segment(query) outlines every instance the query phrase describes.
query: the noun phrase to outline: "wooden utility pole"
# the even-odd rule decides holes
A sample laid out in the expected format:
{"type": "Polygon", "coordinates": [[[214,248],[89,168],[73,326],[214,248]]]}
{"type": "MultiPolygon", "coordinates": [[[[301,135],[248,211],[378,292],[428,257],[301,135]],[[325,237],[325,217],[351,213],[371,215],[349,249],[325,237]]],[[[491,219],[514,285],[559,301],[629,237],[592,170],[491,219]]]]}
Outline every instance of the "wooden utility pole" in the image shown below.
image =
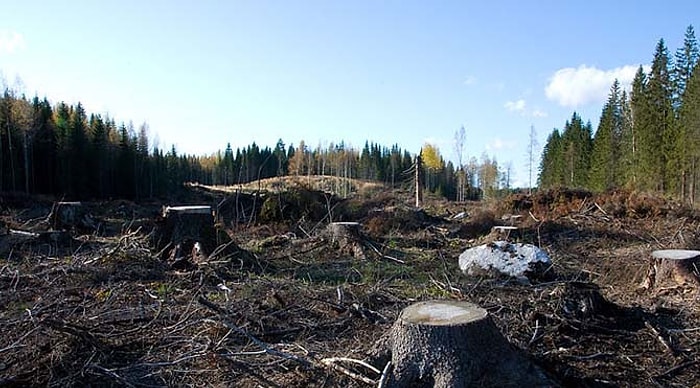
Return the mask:
{"type": "Polygon", "coordinates": [[[415,165],[415,185],[416,189],[415,202],[415,207],[420,207],[422,203],[423,195],[423,189],[421,179],[422,163],[421,156],[417,154],[415,165]]]}

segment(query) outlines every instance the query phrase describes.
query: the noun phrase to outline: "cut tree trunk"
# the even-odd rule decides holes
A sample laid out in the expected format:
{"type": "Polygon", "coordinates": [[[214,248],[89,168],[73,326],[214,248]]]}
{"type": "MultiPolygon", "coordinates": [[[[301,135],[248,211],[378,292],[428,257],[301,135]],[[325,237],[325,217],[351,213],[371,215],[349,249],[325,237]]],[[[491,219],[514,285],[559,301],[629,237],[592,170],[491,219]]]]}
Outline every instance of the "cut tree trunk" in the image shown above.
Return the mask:
{"type": "Polygon", "coordinates": [[[652,252],[652,258],[647,277],[641,287],[645,289],[679,286],[690,286],[696,288],[700,287],[700,251],[694,250],[680,250],[673,249],[669,250],[659,250],[652,252]]]}
{"type": "Polygon", "coordinates": [[[353,240],[357,241],[360,240],[360,223],[356,222],[335,222],[328,224],[326,231],[328,235],[333,242],[341,240],[353,240]]]}
{"type": "Polygon", "coordinates": [[[209,255],[217,246],[217,237],[214,225],[214,219],[210,206],[178,206],[174,207],[164,207],[162,216],[155,233],[156,248],[163,251],[165,256],[175,260],[192,255],[209,255]]]}
{"type": "Polygon", "coordinates": [[[340,248],[341,252],[350,254],[355,257],[364,259],[365,257],[362,245],[362,238],[360,229],[361,224],[357,222],[332,222],[326,228],[326,235],[331,239],[331,243],[338,246],[340,248]]]}
{"type": "Polygon", "coordinates": [[[427,301],[414,304],[404,309],[388,336],[386,344],[391,355],[391,364],[393,368],[387,377],[386,387],[435,387],[439,388],[477,386],[482,387],[549,387],[558,385],[518,350],[512,347],[497,329],[485,310],[472,303],[452,301],[427,301]]]}
{"type": "Polygon", "coordinates": [[[53,206],[52,210],[48,217],[48,221],[51,228],[55,230],[70,229],[76,228],[83,229],[88,229],[92,230],[96,229],[95,223],[87,213],[81,202],[56,202],[53,206]]]}

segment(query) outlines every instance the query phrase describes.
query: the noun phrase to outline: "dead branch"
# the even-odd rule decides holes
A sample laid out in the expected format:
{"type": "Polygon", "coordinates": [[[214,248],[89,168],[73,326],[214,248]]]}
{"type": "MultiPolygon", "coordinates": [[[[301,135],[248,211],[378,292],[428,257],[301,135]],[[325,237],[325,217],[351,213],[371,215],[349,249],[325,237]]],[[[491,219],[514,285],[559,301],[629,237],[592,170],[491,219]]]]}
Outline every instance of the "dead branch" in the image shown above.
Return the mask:
{"type": "Polygon", "coordinates": [[[647,321],[645,321],[645,326],[655,335],[658,340],[664,347],[667,351],[673,354],[675,354],[675,350],[667,339],[663,336],[661,332],[650,323],[647,321]]]}
{"type": "Polygon", "coordinates": [[[380,378],[378,384],[378,388],[384,388],[391,368],[391,361],[389,360],[385,366],[383,370],[380,378]]]}
{"type": "Polygon", "coordinates": [[[228,313],[219,306],[208,300],[202,296],[200,296],[197,301],[204,306],[217,313],[222,320],[221,323],[238,334],[247,338],[256,345],[264,350],[267,354],[279,357],[296,362],[307,368],[311,368],[313,364],[310,361],[295,355],[279,351],[270,347],[269,345],[234,324],[228,320],[228,313]]]}
{"type": "Polygon", "coordinates": [[[688,367],[693,366],[699,363],[700,363],[700,360],[693,360],[678,365],[671,368],[660,374],[656,376],[658,378],[663,377],[667,377],[671,376],[681,370],[688,367]]]}
{"type": "Polygon", "coordinates": [[[381,258],[387,259],[395,262],[401,264],[405,264],[405,261],[391,256],[385,255],[379,251],[379,249],[372,244],[369,240],[363,240],[364,243],[370,248],[381,258]]]}
{"type": "Polygon", "coordinates": [[[337,362],[343,362],[341,361],[356,363],[365,367],[373,371],[379,375],[381,373],[378,369],[367,363],[363,361],[349,358],[341,357],[334,357],[330,358],[327,358],[320,360],[321,363],[347,375],[352,378],[356,380],[361,381],[367,384],[372,385],[377,383],[373,380],[360,374],[352,371],[337,364],[337,362]]]}

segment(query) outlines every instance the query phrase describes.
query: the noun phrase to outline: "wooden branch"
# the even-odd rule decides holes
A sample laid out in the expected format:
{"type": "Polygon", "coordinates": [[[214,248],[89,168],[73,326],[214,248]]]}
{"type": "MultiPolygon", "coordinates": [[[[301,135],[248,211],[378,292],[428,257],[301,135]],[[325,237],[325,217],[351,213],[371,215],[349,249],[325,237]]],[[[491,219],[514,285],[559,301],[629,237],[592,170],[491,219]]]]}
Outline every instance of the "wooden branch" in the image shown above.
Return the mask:
{"type": "Polygon", "coordinates": [[[248,338],[253,343],[264,350],[267,354],[279,357],[296,362],[307,368],[313,367],[310,361],[295,355],[279,351],[270,347],[269,345],[234,324],[228,320],[228,314],[224,309],[203,297],[199,296],[198,302],[218,314],[222,320],[221,323],[238,334],[248,338]]]}
{"type": "Polygon", "coordinates": [[[344,361],[356,363],[362,365],[379,374],[381,373],[378,369],[360,360],[353,359],[340,357],[335,357],[331,358],[322,359],[321,363],[334,369],[356,380],[361,381],[367,384],[371,385],[375,385],[377,383],[375,381],[367,377],[336,364],[336,362],[340,361],[344,361]]]}
{"type": "Polygon", "coordinates": [[[363,240],[364,243],[370,248],[381,258],[387,259],[395,262],[401,264],[405,264],[405,261],[391,256],[385,255],[380,252],[377,247],[376,247],[368,240],[363,240]]]}
{"type": "Polygon", "coordinates": [[[649,323],[650,322],[646,321],[644,323],[647,328],[655,335],[657,339],[664,347],[667,351],[673,354],[675,354],[675,350],[671,345],[668,340],[666,340],[660,331],[649,323]]]}
{"type": "Polygon", "coordinates": [[[378,384],[378,388],[384,388],[386,384],[389,373],[390,370],[392,365],[390,359],[385,366],[383,370],[378,384]]]}
{"type": "Polygon", "coordinates": [[[678,365],[673,367],[662,373],[656,376],[657,378],[660,377],[667,377],[674,374],[680,370],[697,364],[700,363],[700,360],[693,360],[678,365]]]}

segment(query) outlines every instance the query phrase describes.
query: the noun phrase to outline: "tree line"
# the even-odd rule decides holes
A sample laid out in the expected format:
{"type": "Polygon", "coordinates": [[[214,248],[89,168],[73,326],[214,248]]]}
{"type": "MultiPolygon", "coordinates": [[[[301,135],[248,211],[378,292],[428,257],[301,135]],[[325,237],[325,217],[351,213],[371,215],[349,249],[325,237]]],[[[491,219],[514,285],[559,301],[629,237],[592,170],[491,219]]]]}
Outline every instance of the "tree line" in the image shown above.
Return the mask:
{"type": "MultiPolygon", "coordinates": [[[[81,103],[71,105],[63,102],[53,105],[45,98],[29,98],[6,86],[0,100],[0,193],[9,191],[51,195],[67,199],[103,199],[114,198],[135,199],[164,198],[178,193],[186,182],[229,186],[272,177],[292,175],[321,175],[379,181],[390,187],[409,187],[414,184],[416,155],[395,145],[388,147],[368,141],[359,149],[344,142],[319,143],[316,147],[309,147],[302,139],[297,146],[286,145],[281,138],[274,147],[260,147],[256,143],[234,150],[229,143],[223,151],[201,156],[178,153],[174,146],[166,151],[150,141],[148,124],[118,123],[109,116],[87,113],[81,103]]],[[[443,158],[437,146],[425,144],[419,154],[423,157],[420,174],[425,188],[449,199],[479,199],[484,196],[493,196],[510,186],[510,167],[503,169],[494,158],[483,155],[480,161],[473,157],[463,164],[461,152],[457,166],[443,158]]],[[[350,195],[348,185],[336,188],[340,195],[350,195]]],[[[462,127],[461,138],[463,148],[464,131],[462,127]]]]}
{"type": "Polygon", "coordinates": [[[595,133],[590,122],[585,123],[576,112],[565,124],[563,130],[554,129],[548,137],[542,154],[538,184],[541,188],[560,186],[587,188],[596,191],[623,188],[634,190],[659,192],[689,202],[696,202],[700,170],[700,53],[693,26],[686,28],[683,45],[671,56],[662,38],[656,45],[652,63],[648,73],[641,65],[637,71],[628,94],[615,79],[602,110],[600,120],[595,133]]]}

